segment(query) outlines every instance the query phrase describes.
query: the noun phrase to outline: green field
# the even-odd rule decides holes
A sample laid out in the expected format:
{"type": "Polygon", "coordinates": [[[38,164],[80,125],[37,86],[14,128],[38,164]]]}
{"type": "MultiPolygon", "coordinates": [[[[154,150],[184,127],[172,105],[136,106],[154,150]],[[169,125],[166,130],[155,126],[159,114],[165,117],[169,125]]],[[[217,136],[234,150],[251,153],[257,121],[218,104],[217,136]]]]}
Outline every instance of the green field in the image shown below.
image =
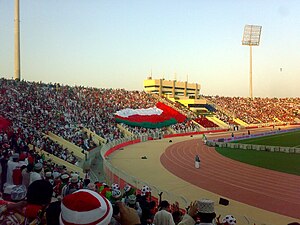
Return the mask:
{"type": "MultiPolygon", "coordinates": [[[[277,152],[271,152],[251,150],[244,150],[227,148],[223,148],[217,147],[216,150],[221,154],[229,158],[242,162],[256,166],[278,171],[293,174],[300,176],[300,154],[292,154],[277,152]]],[[[295,132],[285,133],[282,134],[263,137],[249,139],[245,140],[237,141],[236,142],[240,143],[260,145],[280,146],[293,147],[300,147],[300,131],[295,132]]]]}
{"type": "Polygon", "coordinates": [[[265,145],[276,146],[295,147],[300,147],[300,131],[296,131],[294,132],[282,133],[280,134],[268,136],[254,138],[237,141],[234,142],[236,143],[250,144],[259,145],[265,145]]]}

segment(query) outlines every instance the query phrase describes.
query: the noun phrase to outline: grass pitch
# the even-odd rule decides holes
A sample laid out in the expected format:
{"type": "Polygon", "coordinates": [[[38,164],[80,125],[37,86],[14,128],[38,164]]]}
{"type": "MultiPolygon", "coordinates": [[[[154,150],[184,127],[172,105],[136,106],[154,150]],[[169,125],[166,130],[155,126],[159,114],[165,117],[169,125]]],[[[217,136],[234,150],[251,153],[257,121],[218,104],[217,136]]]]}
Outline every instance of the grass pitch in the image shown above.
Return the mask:
{"type": "MultiPolygon", "coordinates": [[[[300,176],[300,154],[292,154],[277,152],[270,152],[250,150],[244,150],[227,148],[223,148],[217,147],[216,150],[221,154],[232,159],[249,164],[260,167],[282,172],[298,175],[300,176]]],[[[294,147],[300,147],[300,131],[296,132],[292,132],[275,135],[249,139],[237,141],[235,141],[239,143],[261,145],[279,146],[294,147]]]]}
{"type": "Polygon", "coordinates": [[[248,144],[261,145],[280,146],[291,147],[300,147],[300,131],[294,131],[296,132],[291,132],[283,133],[275,135],[260,137],[248,139],[237,141],[234,142],[238,143],[248,144]]]}

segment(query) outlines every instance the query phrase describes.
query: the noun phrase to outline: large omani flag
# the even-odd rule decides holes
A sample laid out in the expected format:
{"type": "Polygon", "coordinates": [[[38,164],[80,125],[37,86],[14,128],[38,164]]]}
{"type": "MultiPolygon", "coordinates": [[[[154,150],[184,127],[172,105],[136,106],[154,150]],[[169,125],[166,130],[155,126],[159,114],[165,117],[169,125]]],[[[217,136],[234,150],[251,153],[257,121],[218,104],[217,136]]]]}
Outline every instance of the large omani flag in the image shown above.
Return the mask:
{"type": "Polygon", "coordinates": [[[116,112],[115,114],[116,122],[126,124],[132,126],[136,126],[148,128],[159,128],[169,126],[173,124],[184,122],[186,120],[186,116],[183,115],[174,109],[164,104],[165,103],[158,102],[155,107],[144,109],[133,109],[127,108],[116,112]]]}

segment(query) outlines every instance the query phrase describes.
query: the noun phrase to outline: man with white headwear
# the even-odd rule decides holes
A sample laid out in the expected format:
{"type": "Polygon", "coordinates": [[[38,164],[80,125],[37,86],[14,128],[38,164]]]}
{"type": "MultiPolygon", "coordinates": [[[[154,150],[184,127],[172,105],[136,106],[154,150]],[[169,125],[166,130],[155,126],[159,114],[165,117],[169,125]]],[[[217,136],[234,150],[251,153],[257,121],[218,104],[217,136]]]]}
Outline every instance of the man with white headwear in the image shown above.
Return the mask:
{"type": "Polygon", "coordinates": [[[206,199],[200,199],[202,200],[192,202],[191,204],[188,213],[184,215],[183,219],[182,220],[178,225],[194,225],[196,222],[196,218],[199,217],[200,221],[199,225],[213,225],[213,222],[216,216],[214,208],[214,203],[212,200],[206,199]]]}

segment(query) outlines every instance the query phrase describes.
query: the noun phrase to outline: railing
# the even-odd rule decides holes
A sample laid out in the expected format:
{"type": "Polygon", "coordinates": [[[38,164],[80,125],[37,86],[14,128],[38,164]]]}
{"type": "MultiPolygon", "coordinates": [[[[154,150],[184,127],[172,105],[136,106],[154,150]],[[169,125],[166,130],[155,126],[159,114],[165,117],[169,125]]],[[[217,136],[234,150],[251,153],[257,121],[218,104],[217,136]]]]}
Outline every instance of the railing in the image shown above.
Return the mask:
{"type": "Polygon", "coordinates": [[[35,148],[37,152],[40,152],[40,154],[44,154],[46,160],[51,159],[55,164],[62,165],[66,166],[67,171],[77,172],[80,176],[82,178],[83,178],[85,174],[82,168],[78,166],[68,162],[62,159],[43,150],[39,149],[37,147],[35,148]]]}
{"type": "Polygon", "coordinates": [[[75,156],[83,160],[84,160],[86,156],[85,155],[82,151],[83,151],[83,149],[71,142],[51,132],[48,132],[47,136],[54,141],[57,142],[65,148],[66,148],[71,152],[73,152],[75,156]]]}
{"type": "Polygon", "coordinates": [[[208,142],[228,142],[240,140],[251,138],[261,137],[264,136],[269,136],[284,133],[296,131],[299,131],[300,129],[300,128],[292,128],[294,129],[282,130],[274,130],[262,133],[253,134],[249,135],[245,135],[236,137],[224,138],[215,139],[207,142],[209,143],[207,144],[213,144],[208,142]]]}
{"type": "Polygon", "coordinates": [[[248,144],[236,143],[217,142],[207,141],[207,145],[209,146],[227,148],[239,149],[248,150],[264,151],[273,152],[281,152],[295,154],[300,154],[300,148],[294,147],[273,146],[259,145],[248,144]]]}

